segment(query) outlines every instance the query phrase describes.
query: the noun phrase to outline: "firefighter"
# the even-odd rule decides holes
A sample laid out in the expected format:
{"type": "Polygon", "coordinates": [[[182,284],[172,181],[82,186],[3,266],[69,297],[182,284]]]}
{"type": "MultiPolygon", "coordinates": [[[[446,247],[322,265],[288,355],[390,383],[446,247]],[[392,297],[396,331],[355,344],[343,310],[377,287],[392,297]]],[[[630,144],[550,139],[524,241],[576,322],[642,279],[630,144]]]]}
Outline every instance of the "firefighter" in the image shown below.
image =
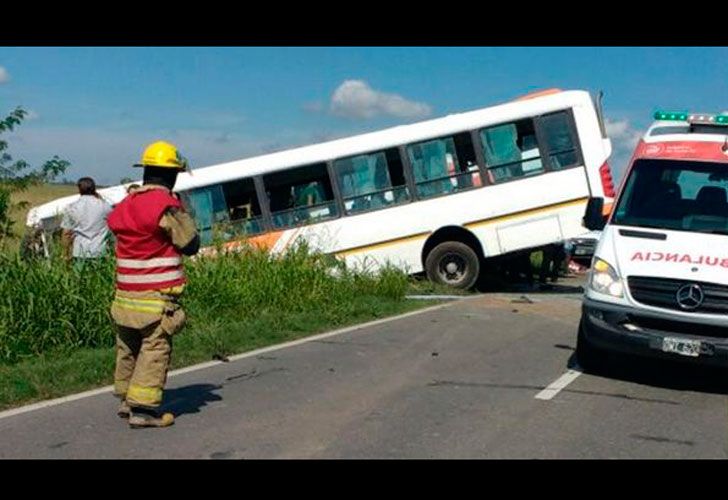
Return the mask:
{"type": "Polygon", "coordinates": [[[199,249],[199,237],[193,220],[172,192],[178,173],[187,169],[187,162],[179,153],[174,145],[160,141],[148,146],[143,153],[140,164],[134,166],[144,168],[143,185],[132,192],[112,210],[108,218],[109,227],[116,237],[116,292],[111,311],[117,332],[114,394],[122,400],[117,415],[128,420],[130,427],[165,427],[173,424],[175,415],[159,412],[172,349],[172,338],[185,324],[185,314],[178,302],[186,281],[182,261],[182,255],[195,255],[199,249]]]}

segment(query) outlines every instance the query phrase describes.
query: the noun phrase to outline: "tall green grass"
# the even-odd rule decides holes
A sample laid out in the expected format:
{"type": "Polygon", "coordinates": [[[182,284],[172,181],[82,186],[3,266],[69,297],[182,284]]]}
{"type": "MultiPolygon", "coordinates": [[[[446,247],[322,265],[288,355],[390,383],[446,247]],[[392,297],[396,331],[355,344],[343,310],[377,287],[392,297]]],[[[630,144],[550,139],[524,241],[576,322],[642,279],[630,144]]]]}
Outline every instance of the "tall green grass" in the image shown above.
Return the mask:
{"type": "Polygon", "coordinates": [[[112,346],[114,339],[110,322],[109,310],[114,291],[113,275],[114,265],[111,257],[78,270],[61,259],[24,261],[16,255],[0,255],[0,362],[12,362],[53,350],[66,350],[85,347],[112,346]]]}
{"type": "MultiPolygon", "coordinates": [[[[189,317],[188,326],[181,336],[184,345],[207,344],[209,348],[226,351],[225,326],[237,327],[264,317],[290,331],[290,317],[317,317],[332,325],[346,323],[347,319],[361,314],[361,306],[368,300],[402,302],[408,285],[407,275],[388,266],[377,272],[350,269],[332,257],[311,251],[304,243],[276,256],[252,247],[233,253],[221,253],[215,257],[188,259],[185,265],[189,282],[182,300],[189,317]]],[[[109,311],[114,292],[114,259],[109,257],[80,269],[58,258],[24,261],[16,255],[0,255],[0,364],[13,364],[42,355],[68,353],[81,348],[111,348],[114,344],[114,333],[109,311]]]]}

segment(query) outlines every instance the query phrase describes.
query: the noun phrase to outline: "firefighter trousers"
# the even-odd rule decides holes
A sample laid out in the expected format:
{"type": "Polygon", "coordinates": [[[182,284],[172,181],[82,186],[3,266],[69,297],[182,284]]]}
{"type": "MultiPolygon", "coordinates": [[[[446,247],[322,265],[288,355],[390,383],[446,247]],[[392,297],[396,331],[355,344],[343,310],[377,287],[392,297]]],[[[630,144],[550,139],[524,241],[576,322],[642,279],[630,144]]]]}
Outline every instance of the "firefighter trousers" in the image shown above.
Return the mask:
{"type": "Polygon", "coordinates": [[[122,294],[118,292],[111,310],[117,329],[114,393],[118,398],[125,399],[130,406],[154,409],[160,406],[162,402],[163,392],[171,359],[172,347],[172,336],[181,330],[185,322],[185,313],[176,301],[158,297],[143,296],[129,297],[130,293],[122,294]]]}

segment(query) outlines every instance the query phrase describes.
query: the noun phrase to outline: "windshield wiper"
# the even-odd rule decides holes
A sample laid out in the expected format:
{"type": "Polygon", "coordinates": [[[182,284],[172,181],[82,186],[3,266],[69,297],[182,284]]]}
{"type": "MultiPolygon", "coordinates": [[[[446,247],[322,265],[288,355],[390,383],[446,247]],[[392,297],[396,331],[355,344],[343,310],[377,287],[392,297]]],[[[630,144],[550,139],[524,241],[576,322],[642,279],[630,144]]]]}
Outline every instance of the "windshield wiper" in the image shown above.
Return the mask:
{"type": "Polygon", "coordinates": [[[651,232],[632,230],[623,229],[619,229],[619,234],[626,237],[644,238],[648,239],[665,240],[667,239],[667,235],[663,233],[651,232]]]}

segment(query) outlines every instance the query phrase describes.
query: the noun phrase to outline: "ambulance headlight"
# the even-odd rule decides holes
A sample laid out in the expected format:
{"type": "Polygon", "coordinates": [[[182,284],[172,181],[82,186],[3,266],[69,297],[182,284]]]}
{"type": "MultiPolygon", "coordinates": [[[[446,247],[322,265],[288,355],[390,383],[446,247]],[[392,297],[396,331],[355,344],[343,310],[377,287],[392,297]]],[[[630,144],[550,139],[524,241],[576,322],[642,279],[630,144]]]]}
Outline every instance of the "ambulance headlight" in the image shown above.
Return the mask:
{"type": "Polygon", "coordinates": [[[623,297],[623,286],[622,281],[615,269],[605,261],[598,258],[594,258],[589,281],[589,286],[596,292],[617,297],[623,297]]]}

